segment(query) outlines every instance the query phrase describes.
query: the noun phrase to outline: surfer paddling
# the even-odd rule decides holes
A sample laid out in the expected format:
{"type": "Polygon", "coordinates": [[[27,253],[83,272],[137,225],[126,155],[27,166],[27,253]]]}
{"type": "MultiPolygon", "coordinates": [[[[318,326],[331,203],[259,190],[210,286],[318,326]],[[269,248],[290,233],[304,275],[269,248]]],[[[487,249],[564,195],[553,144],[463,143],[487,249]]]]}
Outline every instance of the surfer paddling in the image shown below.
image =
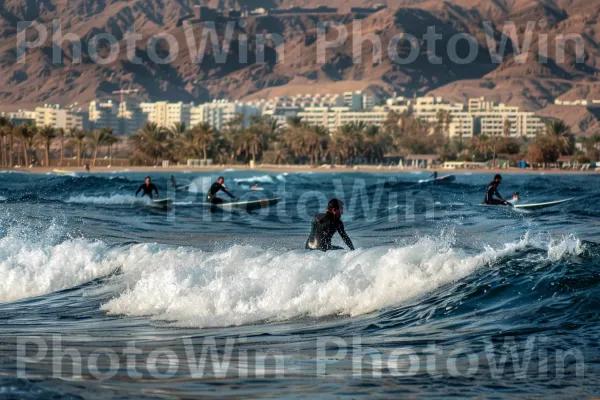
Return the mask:
{"type": "Polygon", "coordinates": [[[212,184],[208,192],[207,191],[206,202],[214,204],[221,204],[225,201],[215,195],[220,191],[222,191],[228,195],[231,199],[237,200],[238,198],[236,197],[227,190],[224,185],[224,181],[225,181],[223,177],[219,177],[217,181],[212,184]]]}
{"type": "Polygon", "coordinates": [[[326,251],[329,250],[339,250],[343,248],[332,245],[332,238],[336,231],[338,232],[347,246],[354,251],[353,243],[345,231],[341,217],[343,214],[343,201],[336,199],[332,199],[329,203],[326,212],[316,215],[312,221],[312,229],[305,246],[305,249],[326,251]]]}
{"type": "Polygon", "coordinates": [[[135,194],[136,198],[139,192],[143,192],[142,197],[147,196],[151,197],[152,199],[152,193],[155,192],[158,199],[159,193],[157,188],[152,182],[151,184],[151,179],[149,176],[145,178],[145,183],[139,186],[135,194]]]}
{"type": "Polygon", "coordinates": [[[493,205],[500,205],[511,206],[511,204],[506,201],[500,194],[498,191],[498,187],[502,181],[502,175],[497,174],[494,179],[490,184],[487,189],[486,195],[485,197],[484,204],[493,205]]]}

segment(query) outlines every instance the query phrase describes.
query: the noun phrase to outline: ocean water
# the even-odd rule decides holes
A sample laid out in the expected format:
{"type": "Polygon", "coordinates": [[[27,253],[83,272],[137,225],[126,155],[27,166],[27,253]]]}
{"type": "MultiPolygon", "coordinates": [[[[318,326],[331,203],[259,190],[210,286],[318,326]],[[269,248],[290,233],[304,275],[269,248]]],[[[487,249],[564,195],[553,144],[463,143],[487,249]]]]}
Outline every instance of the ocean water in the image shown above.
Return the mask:
{"type": "Polygon", "coordinates": [[[164,211],[133,195],[145,174],[128,172],[59,175],[50,174],[0,173],[0,398],[10,398],[258,398],[528,397],[582,398],[600,395],[600,202],[600,175],[505,175],[501,190],[505,197],[520,191],[522,204],[575,198],[560,206],[532,212],[479,206],[491,174],[459,174],[454,182],[437,185],[418,184],[428,174],[298,173],[286,174],[223,170],[228,188],[243,200],[280,197],[278,206],[253,212],[213,212],[202,207],[203,193],[219,174],[174,174],[180,184],[190,184],[186,191],[167,190],[168,173],[151,174],[162,195],[174,199],[173,208],[164,211]],[[355,251],[312,252],[303,250],[311,219],[333,196],[345,200],[345,226],[356,247],[355,251]],[[256,182],[263,190],[249,191],[256,182]]]}

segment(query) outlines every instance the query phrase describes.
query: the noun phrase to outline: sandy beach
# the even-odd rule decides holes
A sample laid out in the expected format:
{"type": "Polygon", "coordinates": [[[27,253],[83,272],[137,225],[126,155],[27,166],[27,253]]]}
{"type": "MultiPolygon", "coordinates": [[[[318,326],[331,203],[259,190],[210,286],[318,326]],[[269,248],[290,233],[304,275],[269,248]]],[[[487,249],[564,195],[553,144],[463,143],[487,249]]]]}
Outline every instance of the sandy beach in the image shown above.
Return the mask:
{"type": "MultiPolygon", "coordinates": [[[[241,164],[222,165],[207,167],[191,167],[185,166],[153,167],[149,166],[135,167],[101,167],[91,168],[90,172],[102,173],[119,171],[128,172],[211,172],[232,169],[244,171],[254,171],[288,173],[350,173],[355,172],[378,173],[432,172],[436,170],[441,174],[483,174],[502,173],[509,174],[566,174],[589,175],[600,174],[599,170],[588,170],[584,171],[567,169],[522,169],[516,168],[490,169],[446,169],[442,168],[432,169],[420,169],[377,166],[326,166],[314,167],[306,165],[258,165],[254,167],[241,164]]],[[[33,173],[62,173],[85,172],[85,168],[79,167],[32,167],[30,168],[0,168],[0,171],[4,170],[33,173]]]]}

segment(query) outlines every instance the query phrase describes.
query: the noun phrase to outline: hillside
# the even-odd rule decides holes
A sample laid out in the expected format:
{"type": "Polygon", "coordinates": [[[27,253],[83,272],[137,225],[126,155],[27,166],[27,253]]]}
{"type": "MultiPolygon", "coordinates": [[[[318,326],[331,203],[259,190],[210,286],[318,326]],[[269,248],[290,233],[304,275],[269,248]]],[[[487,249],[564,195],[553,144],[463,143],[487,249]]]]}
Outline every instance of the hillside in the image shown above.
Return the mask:
{"type": "MultiPolygon", "coordinates": [[[[0,7],[0,109],[24,107],[41,103],[86,103],[95,98],[108,96],[122,85],[140,88],[139,99],[202,102],[216,97],[253,98],[284,94],[365,89],[377,93],[413,95],[431,93],[463,101],[468,97],[481,96],[541,111],[559,98],[570,99],[596,95],[597,89],[600,32],[598,7],[584,0],[458,0],[451,3],[439,0],[333,1],[326,4],[341,9],[340,14],[316,15],[282,15],[248,19],[246,25],[230,22],[232,42],[225,62],[219,62],[208,45],[201,61],[195,60],[188,44],[193,36],[197,48],[207,25],[202,22],[191,22],[192,36],[178,23],[179,19],[194,12],[195,0],[135,0],[131,1],[99,0],[4,0],[0,7]],[[27,50],[25,63],[16,63],[16,22],[34,20],[51,30],[53,19],[60,19],[63,34],[73,33],[82,38],[82,64],[73,63],[73,50],[67,41],[61,47],[62,63],[53,62],[53,50],[50,38],[39,48],[27,50]],[[534,26],[529,55],[516,58],[510,45],[501,63],[492,63],[483,24],[485,20],[493,21],[494,37],[500,43],[505,20],[513,20],[522,40],[528,21],[545,21],[534,26]],[[356,17],[348,12],[350,7],[370,5],[384,3],[391,7],[361,20],[361,36],[375,34],[381,41],[380,60],[373,58],[373,47],[367,39],[361,48],[362,63],[354,63],[352,20],[356,17]],[[317,25],[326,20],[346,26],[349,38],[339,47],[327,51],[322,63],[318,61],[317,25]],[[104,65],[93,62],[87,50],[92,38],[101,33],[111,33],[119,42],[120,52],[114,61],[104,65]],[[477,55],[471,63],[462,65],[449,58],[446,50],[453,36],[466,33],[475,38],[477,55]],[[419,50],[412,62],[405,64],[395,62],[387,46],[402,32],[418,38],[419,50]],[[164,64],[151,61],[154,55],[147,47],[151,37],[166,32],[178,42],[179,54],[164,64]],[[256,61],[257,36],[266,33],[280,35],[283,40],[284,60],[278,64],[275,42],[267,42],[263,62],[256,61]],[[557,35],[578,34],[583,40],[585,51],[582,64],[575,62],[576,49],[571,41],[564,46],[565,57],[561,60],[555,46],[557,35]],[[436,53],[441,59],[439,63],[430,63],[427,45],[423,38],[430,25],[443,37],[435,43],[436,53]],[[132,28],[143,37],[136,44],[134,53],[140,62],[135,62],[127,51],[126,32],[132,28]],[[248,62],[242,61],[244,52],[239,43],[248,36],[248,62]],[[548,37],[547,61],[539,58],[540,50],[545,47],[541,37],[548,37]]],[[[321,0],[212,0],[201,4],[232,7],[288,7],[292,5],[317,7],[321,0]]],[[[469,54],[469,45],[466,40],[459,40],[456,54],[462,58],[469,54]]],[[[407,57],[411,50],[406,40],[397,45],[399,57],[407,57]]],[[[158,41],[156,56],[168,56],[166,41],[158,41]]],[[[221,20],[216,25],[221,40],[226,31],[228,22],[221,20]]],[[[334,40],[337,35],[336,29],[329,29],[328,40],[334,40]]],[[[592,120],[581,125],[584,130],[596,125],[592,120]]],[[[105,42],[99,54],[108,55],[105,42]]]]}

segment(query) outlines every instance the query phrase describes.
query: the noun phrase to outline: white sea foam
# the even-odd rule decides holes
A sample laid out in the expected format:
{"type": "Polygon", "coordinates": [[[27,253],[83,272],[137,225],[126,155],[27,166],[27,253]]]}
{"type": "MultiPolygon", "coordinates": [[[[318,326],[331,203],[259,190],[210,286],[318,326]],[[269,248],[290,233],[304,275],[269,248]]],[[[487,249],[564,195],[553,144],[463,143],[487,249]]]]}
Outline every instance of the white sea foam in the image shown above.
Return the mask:
{"type": "Polygon", "coordinates": [[[2,279],[0,286],[0,302],[8,302],[54,292],[70,288],[108,274],[116,268],[116,264],[111,264],[111,259],[106,257],[107,251],[106,245],[101,242],[95,242],[79,239],[65,241],[59,244],[52,245],[43,240],[26,240],[21,235],[9,234],[0,240],[0,275],[2,279]]]}
{"type": "Polygon", "coordinates": [[[102,205],[147,205],[151,203],[150,198],[146,197],[137,197],[133,195],[124,195],[116,194],[118,195],[104,196],[89,196],[83,195],[73,196],[66,200],[67,203],[87,204],[102,205]]]}
{"type": "MultiPolygon", "coordinates": [[[[246,178],[234,178],[233,180],[237,183],[245,182],[260,183],[275,183],[275,181],[272,176],[268,175],[262,175],[258,176],[254,176],[246,178]]],[[[279,175],[284,180],[286,179],[282,176],[284,175],[279,175]]],[[[280,180],[282,179],[276,178],[280,180]]]]}
{"type": "MultiPolygon", "coordinates": [[[[519,241],[506,244],[500,248],[488,248],[475,255],[469,255],[452,247],[452,240],[436,238],[422,238],[414,245],[402,247],[391,246],[357,250],[353,252],[336,252],[278,251],[237,245],[227,250],[212,253],[188,248],[167,248],[150,245],[138,245],[119,255],[117,264],[122,265],[122,275],[118,277],[123,287],[122,293],[101,307],[109,314],[133,316],[150,316],[159,320],[173,321],[178,325],[199,327],[241,325],[269,320],[285,320],[304,316],[359,315],[395,305],[467,276],[478,268],[493,265],[498,261],[536,243],[529,236],[519,241]]],[[[566,238],[558,243],[545,244],[549,260],[577,249],[575,238],[566,238]]]]}
{"type": "Polygon", "coordinates": [[[0,201],[5,201],[8,199],[6,197],[2,196],[0,196],[0,201]]]}

